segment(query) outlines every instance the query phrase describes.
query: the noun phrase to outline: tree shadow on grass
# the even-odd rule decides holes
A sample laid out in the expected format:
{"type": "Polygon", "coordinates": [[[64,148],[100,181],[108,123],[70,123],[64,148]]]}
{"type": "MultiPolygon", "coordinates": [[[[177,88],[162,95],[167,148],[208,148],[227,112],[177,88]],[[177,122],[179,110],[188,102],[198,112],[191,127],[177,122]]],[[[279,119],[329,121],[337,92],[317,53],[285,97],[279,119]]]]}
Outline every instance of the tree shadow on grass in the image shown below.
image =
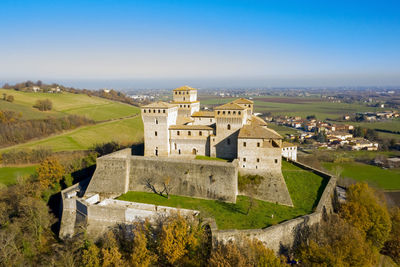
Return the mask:
{"type": "Polygon", "coordinates": [[[215,202],[224,209],[230,212],[239,213],[245,215],[247,214],[239,208],[238,208],[237,204],[224,202],[220,201],[215,202]]]}

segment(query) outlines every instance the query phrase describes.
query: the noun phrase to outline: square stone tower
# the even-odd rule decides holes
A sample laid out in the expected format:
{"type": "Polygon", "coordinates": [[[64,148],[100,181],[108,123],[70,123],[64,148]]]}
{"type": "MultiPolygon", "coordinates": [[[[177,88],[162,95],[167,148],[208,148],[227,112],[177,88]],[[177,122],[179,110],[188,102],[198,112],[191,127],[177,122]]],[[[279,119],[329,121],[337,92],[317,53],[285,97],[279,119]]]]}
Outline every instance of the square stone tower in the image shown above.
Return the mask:
{"type": "Polygon", "coordinates": [[[144,137],[145,147],[144,156],[168,156],[170,153],[170,147],[169,142],[170,136],[169,127],[176,124],[176,122],[178,115],[178,107],[177,105],[164,102],[157,102],[141,107],[141,113],[144,126],[144,137]]]}
{"type": "Polygon", "coordinates": [[[231,159],[237,158],[237,141],[239,130],[246,124],[248,117],[248,113],[246,108],[234,103],[228,103],[221,106],[216,107],[214,110],[215,119],[216,123],[216,135],[211,138],[211,157],[217,157],[231,159]]]}
{"type": "Polygon", "coordinates": [[[189,117],[195,112],[199,111],[200,109],[200,103],[197,99],[197,89],[187,86],[183,86],[173,90],[173,100],[172,104],[174,104],[178,105],[178,116],[181,117],[189,117]]]}

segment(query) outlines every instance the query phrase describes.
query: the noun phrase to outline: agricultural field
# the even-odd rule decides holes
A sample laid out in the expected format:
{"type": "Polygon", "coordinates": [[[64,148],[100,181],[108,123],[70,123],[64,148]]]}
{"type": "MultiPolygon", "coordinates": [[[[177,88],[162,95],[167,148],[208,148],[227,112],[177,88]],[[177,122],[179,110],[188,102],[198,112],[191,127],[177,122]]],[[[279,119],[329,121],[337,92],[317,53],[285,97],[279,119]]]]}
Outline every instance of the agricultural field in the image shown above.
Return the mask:
{"type": "MultiPolygon", "coordinates": [[[[328,118],[332,119],[336,119],[346,114],[350,114],[358,112],[374,111],[383,109],[368,107],[362,104],[355,103],[353,104],[328,102],[321,98],[301,97],[255,97],[252,99],[255,103],[255,112],[265,113],[267,112],[271,112],[275,115],[282,115],[306,117],[308,115],[315,115],[318,119],[323,120],[328,118]]],[[[198,97],[202,105],[216,106],[232,101],[237,98],[229,98],[202,96],[204,97],[198,97]]]]}
{"type": "Polygon", "coordinates": [[[398,132],[398,134],[394,133],[382,132],[378,131],[378,133],[379,137],[384,138],[399,140],[400,140],[400,118],[395,118],[397,119],[385,120],[387,121],[367,122],[352,122],[353,125],[376,130],[383,130],[395,132],[398,132]]]}
{"type": "Polygon", "coordinates": [[[13,184],[15,184],[18,178],[23,178],[35,173],[36,168],[37,166],[33,165],[35,166],[14,167],[1,167],[0,170],[0,188],[3,186],[7,186],[13,184]]]}
{"type": "Polygon", "coordinates": [[[58,117],[73,114],[85,116],[96,121],[101,121],[121,118],[134,115],[140,112],[139,108],[134,106],[105,99],[93,96],[91,97],[85,94],[59,93],[43,93],[23,92],[12,90],[0,89],[0,95],[6,94],[9,95],[13,95],[15,100],[12,103],[0,100],[0,109],[9,110],[22,113],[22,119],[41,119],[51,116],[58,117]],[[33,106],[37,100],[43,100],[48,98],[53,104],[53,110],[44,112],[39,111],[33,107],[33,106]]]}
{"type": "Polygon", "coordinates": [[[249,205],[249,198],[245,196],[238,196],[236,204],[228,203],[219,201],[199,199],[172,195],[169,199],[152,193],[142,192],[129,192],[117,198],[122,200],[154,204],[189,209],[200,210],[203,217],[213,217],[216,221],[217,225],[219,229],[243,229],[262,228],[306,214],[311,213],[316,206],[324,188],[327,182],[323,178],[312,173],[301,169],[287,162],[282,162],[283,173],[295,207],[289,207],[263,201],[256,200],[252,209],[247,213],[249,205]]]}
{"type": "Polygon", "coordinates": [[[136,117],[99,123],[94,125],[84,126],[74,130],[65,132],[58,135],[17,145],[0,150],[2,152],[12,149],[21,149],[28,148],[32,149],[45,147],[54,151],[62,151],[85,150],[92,148],[94,144],[103,143],[111,141],[116,141],[122,143],[140,142],[143,141],[143,124],[140,116],[136,116],[136,117]]]}
{"type": "Polygon", "coordinates": [[[373,186],[386,190],[400,190],[400,169],[383,169],[379,167],[357,162],[338,163],[324,162],[322,166],[330,171],[334,171],[338,167],[341,171],[341,176],[345,178],[350,178],[357,181],[363,181],[367,182],[373,186]]]}

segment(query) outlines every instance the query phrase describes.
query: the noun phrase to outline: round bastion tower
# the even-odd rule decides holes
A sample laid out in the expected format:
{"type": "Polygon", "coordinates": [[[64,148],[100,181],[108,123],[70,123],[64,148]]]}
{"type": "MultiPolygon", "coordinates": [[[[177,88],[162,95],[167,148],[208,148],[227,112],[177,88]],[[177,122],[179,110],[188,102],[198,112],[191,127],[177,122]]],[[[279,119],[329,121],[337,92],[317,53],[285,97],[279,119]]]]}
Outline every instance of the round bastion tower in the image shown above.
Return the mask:
{"type": "Polygon", "coordinates": [[[145,145],[144,156],[167,156],[170,154],[169,135],[169,127],[176,124],[176,122],[178,115],[178,107],[176,104],[172,104],[164,102],[156,102],[141,107],[141,113],[144,126],[144,139],[145,145]]]}

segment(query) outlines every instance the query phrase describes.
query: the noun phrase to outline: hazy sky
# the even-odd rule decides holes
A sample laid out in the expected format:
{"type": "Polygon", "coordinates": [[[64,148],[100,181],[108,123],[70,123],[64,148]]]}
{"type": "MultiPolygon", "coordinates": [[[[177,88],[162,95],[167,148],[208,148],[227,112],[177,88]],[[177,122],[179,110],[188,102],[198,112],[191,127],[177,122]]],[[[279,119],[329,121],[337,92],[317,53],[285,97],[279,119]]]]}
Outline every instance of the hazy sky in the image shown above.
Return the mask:
{"type": "Polygon", "coordinates": [[[299,1],[217,1],[154,1],[148,0],[132,1],[84,1],[0,0],[0,81],[12,81],[28,79],[50,81],[67,81],[77,86],[114,86],[139,87],[177,86],[183,83],[195,86],[247,86],[364,85],[400,85],[400,1],[299,1]]]}

